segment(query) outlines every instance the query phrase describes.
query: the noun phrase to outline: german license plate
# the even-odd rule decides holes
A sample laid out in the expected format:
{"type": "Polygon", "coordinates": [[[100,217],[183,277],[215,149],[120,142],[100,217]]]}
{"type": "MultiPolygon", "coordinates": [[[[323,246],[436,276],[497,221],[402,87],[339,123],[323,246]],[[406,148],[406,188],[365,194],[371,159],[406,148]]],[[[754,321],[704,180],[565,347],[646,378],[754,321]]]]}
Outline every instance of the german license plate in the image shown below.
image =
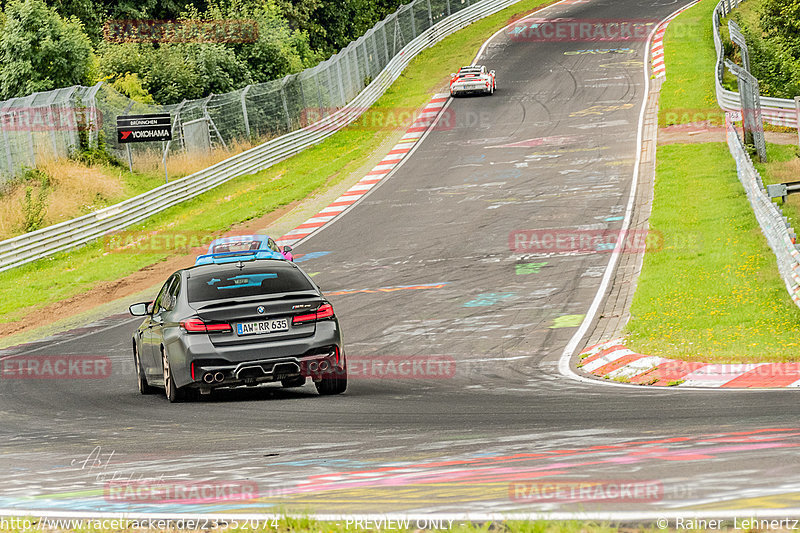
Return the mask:
{"type": "Polygon", "coordinates": [[[275,319],[255,322],[243,323],[237,323],[236,326],[237,334],[241,336],[248,335],[266,334],[284,331],[288,331],[289,327],[288,319],[285,318],[281,319],[275,319]]]}

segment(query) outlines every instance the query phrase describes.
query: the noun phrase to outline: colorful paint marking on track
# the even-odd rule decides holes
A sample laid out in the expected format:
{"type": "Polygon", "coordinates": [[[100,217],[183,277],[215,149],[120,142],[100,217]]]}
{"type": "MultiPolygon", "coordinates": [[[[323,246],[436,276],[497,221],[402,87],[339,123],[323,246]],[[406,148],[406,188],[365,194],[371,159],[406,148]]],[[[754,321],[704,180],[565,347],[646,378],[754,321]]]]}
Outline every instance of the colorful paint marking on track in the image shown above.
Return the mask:
{"type": "Polygon", "coordinates": [[[420,139],[433,124],[448,100],[448,94],[435,94],[400,140],[381,161],[357,183],[332,203],[317,214],[276,240],[283,245],[292,245],[316,232],[327,225],[357,202],[391,172],[415,146],[420,139]]]}
{"type": "Polygon", "coordinates": [[[409,290],[423,290],[444,288],[448,282],[443,283],[427,284],[403,286],[387,287],[383,287],[372,289],[365,289],[345,290],[325,293],[328,296],[333,296],[355,294],[364,293],[368,294],[375,293],[384,293],[409,290]]]}
{"type": "Polygon", "coordinates": [[[716,364],[701,362],[692,362],[640,354],[626,348],[622,339],[615,339],[586,349],[582,352],[579,364],[581,369],[588,373],[608,379],[641,385],[715,388],[800,388],[800,363],[759,363],[737,364],[716,364]]]}
{"type": "MultiPolygon", "coordinates": [[[[713,501],[730,509],[752,509],[754,498],[770,498],[766,504],[787,507],[797,504],[796,484],[763,477],[757,489],[749,485],[746,491],[719,490],[720,476],[694,476],[690,482],[680,474],[706,462],[728,462],[735,470],[722,480],[732,484],[741,483],[740,468],[733,462],[763,449],[790,462],[800,446],[800,431],[795,427],[767,427],[696,435],[664,433],[621,439],[608,432],[541,432],[535,435],[521,435],[497,444],[478,434],[472,438],[485,445],[481,452],[465,451],[463,440],[439,440],[411,447],[399,441],[388,464],[373,456],[342,457],[349,451],[343,443],[279,451],[266,469],[252,471],[251,481],[259,490],[248,500],[219,500],[205,504],[185,500],[160,503],[142,502],[116,502],[108,497],[106,475],[152,475],[179,468],[169,459],[119,461],[107,467],[62,466],[43,470],[9,472],[9,485],[0,489],[0,510],[26,509],[32,512],[89,510],[122,513],[246,513],[279,511],[356,513],[365,509],[372,512],[421,513],[435,511],[438,504],[465,509],[480,503],[494,512],[575,510],[585,511],[597,504],[619,508],[626,502],[623,497],[599,501],[589,494],[554,497],[515,489],[536,487],[540,483],[605,483],[619,478],[620,469],[643,470],[650,465],[668,464],[675,474],[649,479],[661,489],[647,502],[649,509],[683,509],[690,513],[713,501]],[[45,490],[38,482],[45,475],[58,478],[63,484],[58,488],[45,490]]],[[[250,465],[264,456],[263,448],[203,454],[194,459],[204,464],[250,465]]],[[[159,476],[158,483],[184,483],[184,475],[159,476]]],[[[140,484],[127,476],[122,483],[140,484]]]]}
{"type": "Polygon", "coordinates": [[[699,2],[699,0],[696,0],[685,7],[662,22],[658,27],[655,33],[651,50],[651,65],[653,74],[657,77],[666,78],[666,69],[664,53],[664,44],[663,40],[667,27],[671,21],[679,15],[699,2]]]}

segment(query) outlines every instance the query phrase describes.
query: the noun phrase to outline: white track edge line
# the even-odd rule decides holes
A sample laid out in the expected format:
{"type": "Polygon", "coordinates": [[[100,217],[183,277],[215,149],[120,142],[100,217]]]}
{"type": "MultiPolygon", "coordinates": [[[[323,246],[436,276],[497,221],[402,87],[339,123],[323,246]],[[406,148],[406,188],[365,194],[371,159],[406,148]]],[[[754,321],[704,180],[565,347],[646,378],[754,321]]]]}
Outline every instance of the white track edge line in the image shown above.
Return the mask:
{"type": "MultiPolygon", "coordinates": [[[[728,389],[688,387],[651,387],[610,381],[581,375],[572,370],[571,362],[579,344],[585,336],[606,296],[605,294],[612,279],[620,253],[615,251],[611,255],[596,295],[579,328],[569,341],[558,360],[558,370],[561,375],[575,381],[587,384],[611,387],[620,387],[632,390],[645,391],[651,393],[659,393],[672,390],[706,392],[720,390],[727,392],[748,392],[783,391],[792,389],[783,388],[767,389],[769,388],[728,389]]],[[[638,184],[641,160],[641,150],[643,143],[644,119],[650,91],[650,67],[648,59],[650,58],[652,41],[658,27],[657,25],[648,36],[644,58],[643,72],[645,83],[645,92],[643,98],[638,127],[636,155],[628,204],[620,233],[626,231],[630,225],[638,184]]],[[[673,12],[669,17],[673,17],[693,2],[673,12]]]]}

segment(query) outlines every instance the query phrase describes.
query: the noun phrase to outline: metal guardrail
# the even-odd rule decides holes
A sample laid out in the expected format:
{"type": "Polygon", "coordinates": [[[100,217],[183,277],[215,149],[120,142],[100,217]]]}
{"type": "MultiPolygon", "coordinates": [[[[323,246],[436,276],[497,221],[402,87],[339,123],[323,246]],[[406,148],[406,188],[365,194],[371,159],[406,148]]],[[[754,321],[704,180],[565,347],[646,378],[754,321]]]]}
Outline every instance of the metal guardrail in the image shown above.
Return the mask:
{"type": "MultiPolygon", "coordinates": [[[[715,71],[716,98],[720,107],[726,111],[737,112],[741,111],[740,96],[738,92],[728,90],[723,87],[722,83],[724,71],[724,51],[719,28],[722,19],[726,16],[744,0],[720,0],[713,13],[713,34],[717,57],[715,71]]],[[[798,126],[796,106],[794,100],[769,97],[760,97],[763,119],[775,125],[797,128],[798,126]]]]}
{"type": "Polygon", "coordinates": [[[418,35],[394,56],[376,78],[345,107],[320,121],[272,140],[203,170],[107,208],[33,232],[0,242],[0,272],[91,242],[109,233],[123,229],[189,199],[193,198],[233,178],[263,170],[323,140],[354,121],[379,98],[398,77],[416,55],[453,33],[477,20],[493,14],[520,0],[482,0],[445,18],[418,35]]]}
{"type": "Polygon", "coordinates": [[[776,257],[780,274],[793,301],[800,307],[800,253],[794,243],[796,236],[779,206],[772,201],[766,191],[762,180],[745,149],[732,121],[728,121],[727,130],[727,138],[730,151],[736,163],[738,177],[743,186],[761,229],[776,257]]]}

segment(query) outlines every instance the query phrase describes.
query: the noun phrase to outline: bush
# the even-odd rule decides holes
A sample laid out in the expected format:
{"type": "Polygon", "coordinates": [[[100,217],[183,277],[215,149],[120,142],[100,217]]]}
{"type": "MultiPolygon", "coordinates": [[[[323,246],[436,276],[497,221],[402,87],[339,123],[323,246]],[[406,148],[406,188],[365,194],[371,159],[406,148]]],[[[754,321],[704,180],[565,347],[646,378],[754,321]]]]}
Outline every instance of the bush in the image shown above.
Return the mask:
{"type": "MultiPolygon", "coordinates": [[[[792,98],[796,95],[800,95],[800,22],[800,0],[763,0],[758,9],[758,16],[751,18],[743,16],[741,11],[735,11],[732,17],[740,25],[745,36],[750,54],[751,73],[758,79],[762,95],[781,98],[792,98]]],[[[740,60],[738,49],[733,52],[733,47],[726,45],[726,52],[732,51],[731,56],[740,60]]]]}
{"type": "Polygon", "coordinates": [[[78,19],[64,20],[41,0],[14,0],[5,7],[5,19],[0,37],[0,98],[5,99],[77,84],[88,83],[92,65],[92,46],[78,19]]]}
{"type": "Polygon", "coordinates": [[[51,182],[49,176],[37,169],[27,169],[23,177],[24,182],[33,182],[33,185],[26,186],[22,208],[23,212],[23,228],[25,232],[30,232],[39,229],[42,225],[46,216],[47,198],[50,191],[51,182]]]}

